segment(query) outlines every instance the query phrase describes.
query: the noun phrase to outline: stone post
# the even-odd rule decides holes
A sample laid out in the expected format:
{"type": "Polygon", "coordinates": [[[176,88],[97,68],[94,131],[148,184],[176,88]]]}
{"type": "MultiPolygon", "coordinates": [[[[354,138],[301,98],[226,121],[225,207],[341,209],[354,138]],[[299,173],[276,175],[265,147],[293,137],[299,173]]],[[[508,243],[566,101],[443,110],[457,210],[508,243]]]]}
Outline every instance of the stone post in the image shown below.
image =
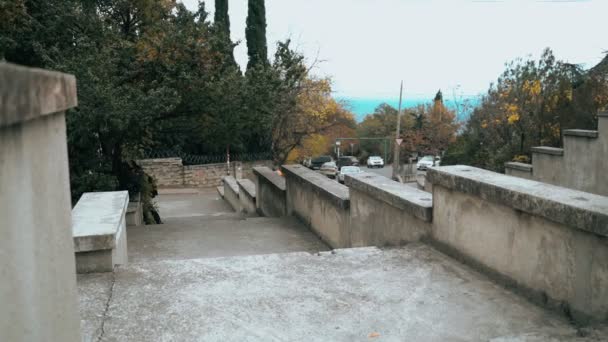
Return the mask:
{"type": "Polygon", "coordinates": [[[74,250],[71,227],[71,206],[65,120],[65,110],[77,106],[76,83],[74,76],[4,63],[0,64],[0,341],[80,341],[80,323],[78,310],[74,250]]]}

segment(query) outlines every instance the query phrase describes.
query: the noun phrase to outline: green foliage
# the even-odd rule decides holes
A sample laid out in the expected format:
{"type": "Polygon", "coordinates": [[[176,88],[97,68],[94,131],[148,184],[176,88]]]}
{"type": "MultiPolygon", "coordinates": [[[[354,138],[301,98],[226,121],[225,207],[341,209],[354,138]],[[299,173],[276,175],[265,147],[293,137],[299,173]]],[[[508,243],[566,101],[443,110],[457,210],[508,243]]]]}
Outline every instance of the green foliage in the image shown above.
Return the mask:
{"type": "Polygon", "coordinates": [[[142,157],[145,150],[170,149],[194,155],[258,153],[271,152],[277,163],[284,161],[290,152],[307,138],[337,124],[347,116],[341,106],[331,99],[330,80],[312,78],[303,55],[291,49],[289,41],[279,43],[273,63],[268,62],[265,32],[266,26],[264,1],[251,1],[247,30],[250,66],[246,75],[242,74],[233,57],[234,44],[229,35],[228,1],[216,1],[217,8],[214,25],[210,23],[203,2],[194,13],[172,0],[50,0],[44,1],[24,0],[0,1],[0,56],[11,62],[70,73],[77,77],[78,107],[67,112],[67,127],[72,193],[75,202],[84,191],[129,190],[132,196],[139,192],[144,203],[146,222],[160,222],[152,200],[156,192],[154,182],[131,161],[142,157]]]}
{"type": "Polygon", "coordinates": [[[474,110],[456,144],[449,149],[443,160],[444,164],[451,163],[467,164],[497,171],[503,171],[505,162],[530,158],[530,147],[543,145],[558,147],[562,145],[562,130],[571,128],[594,129],[597,124],[596,112],[608,104],[607,72],[599,72],[601,64],[587,73],[578,66],[557,60],[548,48],[538,61],[520,59],[506,65],[506,69],[483,98],[479,107],[474,110]]]}
{"type": "Polygon", "coordinates": [[[266,30],[266,25],[265,0],[248,0],[248,13],[246,25],[246,36],[249,60],[247,67],[248,71],[256,67],[264,67],[268,65],[266,30]]]}
{"type": "Polygon", "coordinates": [[[215,0],[214,24],[218,27],[230,38],[230,23],[228,11],[228,0],[215,0]]]}

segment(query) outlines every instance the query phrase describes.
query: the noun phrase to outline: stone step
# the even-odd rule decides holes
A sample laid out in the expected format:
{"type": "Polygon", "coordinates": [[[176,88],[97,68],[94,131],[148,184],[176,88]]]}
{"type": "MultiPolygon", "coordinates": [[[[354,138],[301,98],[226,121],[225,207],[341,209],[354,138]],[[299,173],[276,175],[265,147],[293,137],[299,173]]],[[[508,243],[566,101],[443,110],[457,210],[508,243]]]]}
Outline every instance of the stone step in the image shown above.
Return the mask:
{"type": "MultiPolygon", "coordinates": [[[[133,263],[118,269],[112,276],[84,275],[78,277],[83,335],[95,341],[103,331],[103,340],[118,340],[241,341],[245,340],[268,341],[362,341],[375,337],[392,341],[449,340],[547,340],[562,341],[585,340],[579,330],[562,317],[529,303],[518,296],[492,283],[488,278],[423,244],[411,244],[394,249],[361,248],[337,250],[325,253],[288,253],[250,256],[133,263]]],[[[584,332],[590,340],[606,332],[593,330],[584,332]]]]}
{"type": "Polygon", "coordinates": [[[531,150],[534,153],[542,154],[559,156],[563,156],[564,152],[564,148],[559,148],[543,146],[538,146],[540,147],[532,147],[531,150]]]}
{"type": "Polygon", "coordinates": [[[597,138],[598,136],[598,131],[596,130],[590,130],[574,129],[570,129],[568,130],[564,130],[564,133],[563,131],[564,136],[578,137],[593,138],[597,138]]]}

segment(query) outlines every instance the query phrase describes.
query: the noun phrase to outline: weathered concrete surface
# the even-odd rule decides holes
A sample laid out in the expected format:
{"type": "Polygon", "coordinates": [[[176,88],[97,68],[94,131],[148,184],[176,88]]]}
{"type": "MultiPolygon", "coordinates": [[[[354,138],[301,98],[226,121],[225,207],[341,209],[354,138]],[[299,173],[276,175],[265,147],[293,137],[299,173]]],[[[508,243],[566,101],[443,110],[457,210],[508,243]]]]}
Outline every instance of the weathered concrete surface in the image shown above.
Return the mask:
{"type": "Polygon", "coordinates": [[[518,167],[517,163],[506,163],[505,174],[530,179],[601,195],[608,196],[608,183],[606,179],[606,173],[608,169],[608,114],[601,112],[598,116],[598,131],[573,129],[564,131],[563,140],[564,148],[540,147],[532,148],[533,155],[532,164],[526,169],[524,164],[518,167]]]}
{"type": "Polygon", "coordinates": [[[101,322],[99,317],[105,317],[103,341],[365,341],[369,340],[402,341],[574,341],[601,339],[606,331],[590,330],[586,339],[577,337],[577,330],[560,317],[544,310],[501,288],[477,273],[424,245],[412,244],[400,249],[380,250],[373,248],[344,250],[318,255],[299,253],[141,263],[119,268],[115,275],[116,281],[109,301],[110,280],[93,275],[79,276],[84,336],[99,336],[101,322]],[[109,303],[107,313],[103,315],[104,296],[109,303]]]}
{"type": "Polygon", "coordinates": [[[239,198],[239,188],[235,178],[231,176],[227,176],[222,179],[224,190],[224,198],[232,207],[234,211],[239,212],[241,211],[241,206],[239,198]]]}
{"type": "Polygon", "coordinates": [[[127,208],[126,219],[127,226],[138,226],[144,224],[143,213],[143,206],[141,200],[141,195],[137,194],[134,198],[130,198],[130,201],[127,208]]]}
{"type": "Polygon", "coordinates": [[[190,217],[213,217],[220,216],[234,212],[231,206],[220,196],[218,192],[211,189],[200,189],[202,190],[190,193],[159,195],[155,200],[158,206],[161,217],[165,220],[169,218],[190,217]]]}
{"type": "Polygon", "coordinates": [[[308,251],[313,252],[327,250],[328,246],[321,242],[315,235],[296,219],[292,217],[272,218],[259,217],[255,218],[244,218],[236,214],[231,215],[204,218],[196,217],[177,219],[167,219],[163,225],[144,226],[130,228],[129,255],[132,262],[173,259],[187,259],[230,256],[281,253],[299,251],[308,251]]]}
{"type": "Polygon", "coordinates": [[[351,246],[349,200],[349,188],[320,174],[310,170],[300,165],[286,165],[281,168],[285,174],[287,193],[287,213],[297,217],[309,227],[327,243],[334,248],[346,248],[351,246]]]}
{"type": "Polygon", "coordinates": [[[78,273],[109,272],[116,266],[128,263],[126,220],[127,210],[129,203],[129,196],[127,191],[116,191],[114,192],[99,192],[83,194],[77,204],[72,211],[72,226],[74,245],[74,250],[76,254],[76,269],[78,273]]]}
{"type": "Polygon", "coordinates": [[[267,167],[254,167],[253,172],[255,180],[256,190],[256,207],[259,214],[263,216],[272,217],[279,217],[287,215],[286,202],[286,187],[285,178],[281,176],[267,167]]]}
{"type": "Polygon", "coordinates": [[[83,342],[97,342],[99,337],[102,333],[102,325],[105,318],[106,308],[111,295],[115,273],[109,272],[107,273],[92,273],[84,275],[79,273],[78,278],[78,291],[80,311],[80,323],[83,342]]]}
{"type": "Polygon", "coordinates": [[[241,214],[233,212],[229,205],[212,190],[196,195],[163,195],[158,197],[158,204],[164,221],[164,225],[153,225],[129,228],[129,257],[132,262],[137,262],[170,259],[185,259],[228,256],[262,254],[301,251],[317,252],[329,249],[314,234],[293,217],[275,218],[245,218],[241,214]]]}
{"type": "Polygon", "coordinates": [[[550,185],[498,174],[469,167],[438,167],[428,171],[433,184],[433,222],[432,239],[438,246],[454,256],[459,257],[493,275],[499,280],[520,289],[532,299],[544,305],[559,309],[579,322],[608,320],[608,239],[600,234],[606,228],[604,218],[608,213],[608,198],[550,185]],[[564,213],[574,216],[564,218],[564,213]]]}
{"type": "Polygon", "coordinates": [[[389,179],[382,176],[365,173],[346,177],[346,183],[350,190],[350,227],[351,243],[352,247],[369,246],[394,246],[421,240],[421,239],[431,234],[432,204],[432,195],[426,192],[389,179]]]}
{"type": "Polygon", "coordinates": [[[569,227],[604,236],[608,236],[608,197],[602,196],[543,183],[504,175],[468,166],[457,165],[433,168],[428,171],[427,178],[434,186],[439,185],[445,188],[473,195],[485,200],[528,213],[569,227]]]}
{"type": "Polygon", "coordinates": [[[74,76],[0,63],[0,341],[80,341],[73,242],[71,230],[71,204],[65,120],[63,110],[76,105],[76,90],[74,76]]]}
{"type": "Polygon", "coordinates": [[[518,177],[526,179],[533,179],[533,166],[530,164],[521,163],[517,162],[506,162],[505,165],[505,174],[511,176],[518,177]]]}
{"type": "Polygon", "coordinates": [[[239,197],[241,210],[244,214],[253,215],[257,215],[256,200],[256,195],[255,184],[251,180],[247,179],[238,179],[237,182],[239,189],[239,197]]]}
{"type": "Polygon", "coordinates": [[[48,115],[64,111],[77,106],[76,78],[72,75],[0,62],[0,83],[2,87],[0,95],[0,127],[6,127],[14,124],[21,123],[48,115]]]}
{"type": "Polygon", "coordinates": [[[391,206],[401,210],[421,220],[429,222],[432,220],[432,195],[428,193],[389,179],[384,177],[367,173],[346,175],[346,184],[351,190],[355,189],[359,191],[367,194],[391,206]]]}
{"type": "Polygon", "coordinates": [[[74,251],[79,252],[93,251],[104,249],[114,249],[118,240],[125,217],[129,200],[129,196],[127,191],[117,191],[113,192],[104,192],[84,193],[72,211],[72,228],[74,244],[74,251]]]}

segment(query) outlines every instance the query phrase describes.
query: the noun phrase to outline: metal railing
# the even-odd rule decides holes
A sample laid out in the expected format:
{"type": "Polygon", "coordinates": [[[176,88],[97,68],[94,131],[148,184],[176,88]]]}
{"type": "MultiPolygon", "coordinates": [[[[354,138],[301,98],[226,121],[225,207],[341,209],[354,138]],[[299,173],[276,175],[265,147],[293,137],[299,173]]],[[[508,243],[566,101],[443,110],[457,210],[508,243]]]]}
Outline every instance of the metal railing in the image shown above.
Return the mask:
{"type": "MultiPolygon", "coordinates": [[[[195,155],[180,151],[168,149],[163,150],[155,150],[145,151],[143,154],[143,159],[179,158],[181,158],[184,165],[197,165],[210,164],[225,163],[229,160],[227,154],[217,155],[195,155]]],[[[272,152],[263,152],[261,153],[240,153],[230,154],[230,162],[243,162],[263,160],[272,160],[272,152]]]]}

